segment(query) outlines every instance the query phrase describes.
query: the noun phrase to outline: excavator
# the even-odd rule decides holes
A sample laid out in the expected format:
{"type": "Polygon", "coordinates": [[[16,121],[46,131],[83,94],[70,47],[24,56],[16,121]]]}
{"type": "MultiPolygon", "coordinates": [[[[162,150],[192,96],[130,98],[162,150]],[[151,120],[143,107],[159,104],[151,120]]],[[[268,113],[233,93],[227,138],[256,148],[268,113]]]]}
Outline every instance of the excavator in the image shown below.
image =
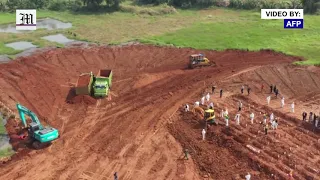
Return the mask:
{"type": "Polygon", "coordinates": [[[189,68],[192,69],[197,68],[195,67],[211,66],[216,66],[216,63],[215,62],[211,62],[209,59],[204,56],[204,54],[192,54],[194,55],[190,55],[189,60],[189,68]]]}
{"type": "Polygon", "coordinates": [[[36,149],[40,149],[46,146],[51,144],[51,142],[55,140],[59,137],[59,133],[58,130],[52,127],[44,127],[40,122],[38,118],[35,113],[34,113],[25,107],[17,103],[16,106],[18,110],[20,118],[22,122],[24,127],[28,129],[28,137],[31,142],[33,147],[36,149]],[[25,115],[27,115],[31,118],[32,122],[27,126],[25,115]]]}
{"type": "Polygon", "coordinates": [[[195,107],[194,109],[195,113],[196,111],[201,114],[205,122],[211,124],[211,125],[213,124],[217,124],[217,122],[215,120],[215,116],[214,109],[208,108],[210,109],[204,110],[200,107],[195,107]]]}

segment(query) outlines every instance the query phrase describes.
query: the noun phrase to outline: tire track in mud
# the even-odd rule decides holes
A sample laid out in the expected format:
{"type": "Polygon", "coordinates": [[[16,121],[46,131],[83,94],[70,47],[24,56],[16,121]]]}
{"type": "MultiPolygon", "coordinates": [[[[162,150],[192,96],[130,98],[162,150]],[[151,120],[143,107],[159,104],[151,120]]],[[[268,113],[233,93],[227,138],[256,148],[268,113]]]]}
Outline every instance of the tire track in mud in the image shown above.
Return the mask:
{"type": "MultiPolygon", "coordinates": [[[[160,145],[156,152],[165,151],[159,158],[155,158],[152,163],[162,160],[163,169],[156,172],[149,170],[157,167],[148,166],[140,167],[146,172],[139,177],[143,179],[150,177],[172,177],[179,172],[177,161],[169,159],[180,150],[180,146],[176,144],[172,138],[167,139],[165,134],[166,120],[178,107],[186,99],[200,92],[199,87],[203,87],[202,82],[217,79],[229,73],[215,72],[214,68],[186,71],[182,75],[172,77],[135,90],[130,87],[124,91],[115,87],[116,92],[124,92],[114,99],[116,104],[103,110],[104,102],[98,107],[99,112],[95,113],[92,108],[85,105],[75,106],[62,103],[57,121],[63,129],[63,138],[51,147],[51,151],[45,150],[37,151],[33,159],[28,159],[24,164],[17,164],[15,169],[7,168],[8,172],[0,177],[12,178],[20,167],[24,166],[24,172],[19,179],[26,179],[34,177],[37,171],[39,162],[43,161],[41,170],[49,169],[45,173],[38,175],[39,179],[46,175],[51,178],[57,178],[61,175],[70,178],[93,178],[102,179],[111,178],[114,171],[120,169],[120,177],[132,179],[135,172],[126,172],[126,167],[136,168],[138,162],[136,156],[141,158],[148,149],[145,145],[152,142],[160,145]],[[54,158],[61,160],[60,168],[50,168],[53,162],[49,162],[54,158]],[[91,165],[99,164],[103,165],[107,160],[112,166],[92,168],[91,165]],[[122,132],[122,140],[117,139],[118,132],[122,132]],[[94,173],[102,173],[106,176],[94,175],[94,173]],[[175,147],[169,153],[170,145],[175,147]],[[171,166],[175,166],[173,171],[169,170],[171,166]],[[122,152],[121,148],[128,148],[122,152]],[[168,94],[173,92],[173,96],[168,94]],[[119,159],[119,155],[124,157],[119,159]]],[[[35,95],[46,96],[48,92],[43,93],[38,89],[34,89],[32,94],[25,92],[25,97],[17,96],[21,102],[33,102],[36,109],[40,111],[45,102],[49,108],[54,103],[64,101],[66,91],[57,91],[61,84],[75,80],[79,72],[95,71],[105,65],[110,64],[116,67],[115,71],[119,76],[115,76],[115,80],[121,80],[139,74],[152,71],[165,73],[167,71],[180,69],[186,66],[186,58],[192,52],[198,52],[193,49],[181,49],[146,46],[129,46],[124,48],[117,47],[93,48],[89,50],[67,49],[60,49],[43,55],[25,59],[21,62],[14,62],[23,71],[31,74],[27,76],[32,78],[35,84],[38,75],[42,76],[43,82],[35,87],[45,86],[50,81],[55,85],[47,87],[46,91],[51,90],[56,96],[57,100],[38,99],[35,95]],[[44,59],[46,63],[34,63],[44,59]],[[102,59],[111,56],[115,58],[102,59]],[[142,67],[138,70],[139,62],[142,67]],[[33,72],[35,68],[40,72],[33,72]],[[48,70],[53,73],[44,73],[48,70]],[[129,64],[128,59],[133,59],[129,64]],[[49,66],[53,68],[46,70],[49,66]]],[[[221,53],[223,58],[217,59],[217,63],[223,64],[227,60],[231,60],[227,64],[226,70],[230,70],[233,64],[240,61],[247,63],[251,61],[255,64],[264,64],[268,62],[275,62],[274,56],[268,55],[266,62],[257,59],[262,53],[249,53],[248,58],[244,56],[247,52],[219,52],[203,51],[212,59],[221,53]]],[[[189,178],[195,175],[188,172],[188,164],[178,163],[187,170],[181,172],[182,177],[189,178]]],[[[43,116],[48,116],[52,113],[50,109],[42,111],[43,116]]],[[[291,62],[293,58],[283,58],[278,61],[291,62]]],[[[242,64],[232,69],[241,69],[248,65],[242,64]]],[[[22,92],[17,88],[11,95],[18,94],[22,92]]],[[[10,68],[10,64],[0,66],[10,68]]],[[[189,166],[193,167],[193,163],[189,162],[189,166]]],[[[25,82],[23,86],[29,86],[25,82]]]]}

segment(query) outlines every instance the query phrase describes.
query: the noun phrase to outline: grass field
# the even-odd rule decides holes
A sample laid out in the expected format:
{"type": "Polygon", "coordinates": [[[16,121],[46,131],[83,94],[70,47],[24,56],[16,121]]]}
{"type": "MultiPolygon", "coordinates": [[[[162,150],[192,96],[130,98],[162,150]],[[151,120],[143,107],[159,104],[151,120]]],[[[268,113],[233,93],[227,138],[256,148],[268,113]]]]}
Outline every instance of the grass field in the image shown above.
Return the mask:
{"type": "MultiPolygon", "coordinates": [[[[136,14],[120,12],[113,13],[91,14],[81,14],[77,15],[67,12],[63,12],[37,11],[37,18],[46,17],[52,17],[64,21],[73,23],[73,28],[66,30],[54,30],[52,31],[40,30],[27,34],[12,34],[0,33],[0,54],[14,54],[18,52],[4,46],[5,43],[22,40],[31,41],[35,44],[41,47],[51,45],[59,45],[40,39],[40,37],[46,35],[60,33],[67,35],[66,31],[71,31],[77,34],[76,39],[101,43],[118,43],[138,39],[145,43],[164,44],[172,44],[182,47],[192,47],[200,49],[216,49],[220,50],[228,48],[234,48],[256,50],[264,48],[274,49],[288,54],[302,56],[309,60],[299,64],[316,64],[320,65],[320,43],[319,39],[320,35],[320,16],[305,16],[304,29],[300,30],[291,30],[283,29],[283,20],[260,20],[260,12],[244,11],[239,11],[223,9],[209,9],[207,10],[178,10],[177,14],[157,15],[153,16],[142,14],[136,14]]],[[[15,21],[15,15],[2,13],[0,16],[0,23],[9,23],[15,21]]],[[[136,12],[133,8],[132,12],[136,12]]]]}

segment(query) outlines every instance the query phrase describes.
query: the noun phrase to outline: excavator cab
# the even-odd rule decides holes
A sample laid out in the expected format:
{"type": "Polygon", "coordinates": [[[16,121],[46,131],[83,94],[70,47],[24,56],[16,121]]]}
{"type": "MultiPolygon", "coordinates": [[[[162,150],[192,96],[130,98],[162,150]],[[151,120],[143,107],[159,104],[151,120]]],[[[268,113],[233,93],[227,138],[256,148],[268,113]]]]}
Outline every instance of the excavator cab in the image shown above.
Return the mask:
{"type": "Polygon", "coordinates": [[[213,109],[207,109],[206,111],[205,109],[204,117],[205,121],[209,122],[209,124],[214,124],[215,122],[215,114],[213,109]]]}
{"type": "Polygon", "coordinates": [[[194,54],[189,57],[190,58],[189,61],[190,61],[189,64],[189,68],[194,69],[192,68],[203,66],[210,66],[213,64],[203,55],[205,54],[194,54]]]}

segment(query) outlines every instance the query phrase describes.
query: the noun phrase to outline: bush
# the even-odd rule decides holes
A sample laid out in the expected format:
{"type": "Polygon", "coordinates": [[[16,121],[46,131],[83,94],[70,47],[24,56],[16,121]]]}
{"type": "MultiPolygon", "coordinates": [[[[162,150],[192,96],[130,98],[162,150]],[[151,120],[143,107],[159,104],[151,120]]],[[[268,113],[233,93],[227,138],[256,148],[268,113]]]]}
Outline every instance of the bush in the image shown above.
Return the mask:
{"type": "Polygon", "coordinates": [[[49,6],[48,9],[54,11],[63,11],[67,9],[67,5],[68,5],[66,1],[62,1],[56,0],[57,1],[52,1],[49,6]]]}

